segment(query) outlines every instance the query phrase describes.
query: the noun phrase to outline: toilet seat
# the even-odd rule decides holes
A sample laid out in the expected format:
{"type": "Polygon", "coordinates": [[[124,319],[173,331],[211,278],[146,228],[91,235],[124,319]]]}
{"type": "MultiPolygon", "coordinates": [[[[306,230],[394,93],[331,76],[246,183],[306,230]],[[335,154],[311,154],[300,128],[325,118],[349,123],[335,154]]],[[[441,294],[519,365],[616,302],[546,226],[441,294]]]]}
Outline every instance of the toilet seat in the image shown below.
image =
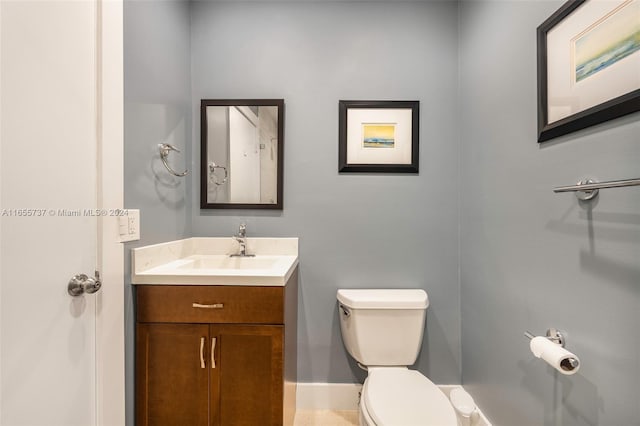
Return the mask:
{"type": "Polygon", "coordinates": [[[362,399],[368,414],[377,426],[457,426],[457,419],[454,409],[447,398],[434,383],[417,371],[401,367],[380,367],[369,369],[369,373],[363,389],[362,399]]]}

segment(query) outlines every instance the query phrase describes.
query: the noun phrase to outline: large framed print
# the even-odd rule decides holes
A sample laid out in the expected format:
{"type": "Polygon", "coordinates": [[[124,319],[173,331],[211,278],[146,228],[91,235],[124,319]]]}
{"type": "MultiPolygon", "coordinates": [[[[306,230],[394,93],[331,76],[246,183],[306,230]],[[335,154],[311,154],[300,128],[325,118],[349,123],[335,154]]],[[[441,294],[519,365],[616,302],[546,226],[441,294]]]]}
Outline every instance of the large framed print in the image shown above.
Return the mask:
{"type": "Polygon", "coordinates": [[[419,139],[419,101],[350,101],[340,100],[339,105],[339,172],[390,173],[418,173],[419,139]]]}
{"type": "Polygon", "coordinates": [[[640,110],[640,0],[570,0],[537,28],[538,64],[538,143],[635,112],[640,110]]]}

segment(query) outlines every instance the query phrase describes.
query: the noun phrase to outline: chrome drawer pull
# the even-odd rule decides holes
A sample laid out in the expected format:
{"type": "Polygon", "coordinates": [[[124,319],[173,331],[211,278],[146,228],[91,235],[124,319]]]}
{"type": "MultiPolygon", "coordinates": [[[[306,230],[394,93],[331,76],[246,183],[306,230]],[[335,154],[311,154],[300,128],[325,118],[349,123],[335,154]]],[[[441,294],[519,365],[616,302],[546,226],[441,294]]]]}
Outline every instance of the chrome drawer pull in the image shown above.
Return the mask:
{"type": "Polygon", "coordinates": [[[204,351],[205,337],[201,337],[200,346],[200,357],[201,369],[205,369],[204,351]]]}
{"type": "Polygon", "coordinates": [[[211,357],[211,368],[214,369],[216,368],[215,359],[215,354],[216,338],[212,338],[211,357]]]}
{"type": "Polygon", "coordinates": [[[205,304],[193,303],[192,306],[194,308],[214,309],[222,309],[224,305],[221,303],[209,304],[205,304]]]}

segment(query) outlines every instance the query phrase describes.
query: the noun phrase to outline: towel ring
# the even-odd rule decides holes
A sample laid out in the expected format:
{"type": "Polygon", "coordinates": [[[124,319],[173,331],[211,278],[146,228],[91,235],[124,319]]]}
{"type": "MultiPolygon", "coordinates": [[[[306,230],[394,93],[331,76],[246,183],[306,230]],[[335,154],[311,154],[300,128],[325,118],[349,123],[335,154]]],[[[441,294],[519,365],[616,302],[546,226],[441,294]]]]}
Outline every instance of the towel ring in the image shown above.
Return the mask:
{"type": "Polygon", "coordinates": [[[218,186],[222,185],[227,182],[228,178],[228,173],[227,168],[223,166],[217,165],[213,162],[209,162],[209,173],[210,177],[209,181],[214,184],[218,186]],[[219,182],[217,177],[214,172],[217,168],[225,170],[224,171],[224,177],[222,181],[223,182],[219,182]]]}
{"type": "Polygon", "coordinates": [[[164,165],[167,170],[173,175],[179,177],[185,177],[188,173],[188,169],[181,173],[175,171],[168,163],[167,158],[170,152],[173,151],[179,152],[181,151],[171,144],[162,143],[158,145],[159,149],[161,158],[164,165]]]}

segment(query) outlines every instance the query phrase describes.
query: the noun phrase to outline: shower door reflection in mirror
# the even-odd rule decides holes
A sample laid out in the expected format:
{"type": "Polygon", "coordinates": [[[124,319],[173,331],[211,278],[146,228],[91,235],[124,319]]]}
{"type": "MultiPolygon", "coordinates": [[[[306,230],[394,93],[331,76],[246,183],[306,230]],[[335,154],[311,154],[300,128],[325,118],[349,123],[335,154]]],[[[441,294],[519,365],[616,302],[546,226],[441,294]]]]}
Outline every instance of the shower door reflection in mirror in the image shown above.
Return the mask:
{"type": "Polygon", "coordinates": [[[230,208],[282,209],[282,171],[283,149],[284,103],[283,99],[225,100],[202,99],[201,107],[201,209],[230,208]]]}

